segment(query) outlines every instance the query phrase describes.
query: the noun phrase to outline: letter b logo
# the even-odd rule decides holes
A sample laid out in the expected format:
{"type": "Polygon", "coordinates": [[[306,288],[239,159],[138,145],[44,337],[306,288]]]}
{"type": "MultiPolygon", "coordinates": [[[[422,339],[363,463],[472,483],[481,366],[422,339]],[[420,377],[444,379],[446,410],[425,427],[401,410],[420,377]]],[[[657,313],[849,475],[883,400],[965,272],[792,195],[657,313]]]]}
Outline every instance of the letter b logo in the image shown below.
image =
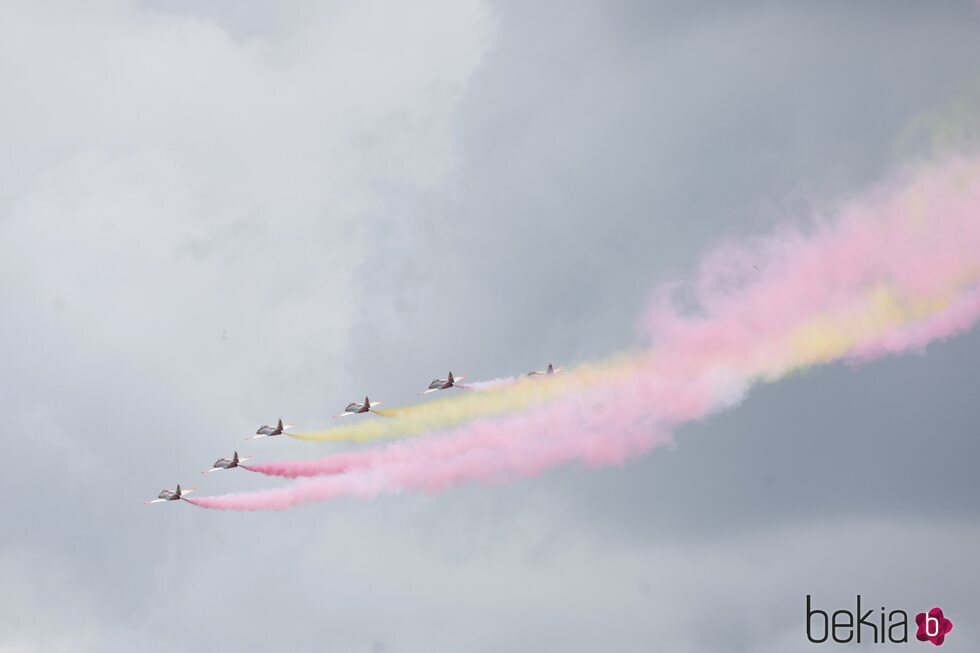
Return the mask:
{"type": "Polygon", "coordinates": [[[920,641],[924,642],[928,641],[937,646],[943,644],[945,637],[953,628],[953,624],[949,619],[944,616],[942,609],[938,607],[935,607],[927,613],[924,612],[917,614],[915,619],[917,626],[916,638],[920,641]]]}

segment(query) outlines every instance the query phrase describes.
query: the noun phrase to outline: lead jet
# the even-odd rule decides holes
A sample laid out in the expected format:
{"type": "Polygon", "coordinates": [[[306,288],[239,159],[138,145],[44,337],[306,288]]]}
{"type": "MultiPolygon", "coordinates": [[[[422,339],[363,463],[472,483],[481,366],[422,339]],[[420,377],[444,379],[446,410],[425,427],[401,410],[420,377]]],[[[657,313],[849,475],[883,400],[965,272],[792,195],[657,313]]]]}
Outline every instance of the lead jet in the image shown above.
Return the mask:
{"type": "Polygon", "coordinates": [[[240,464],[252,459],[250,456],[240,458],[236,450],[232,459],[219,458],[210,469],[200,472],[203,474],[221,470],[224,469],[231,469],[240,466],[240,464]]]}
{"type": "Polygon", "coordinates": [[[346,407],[342,413],[334,416],[334,418],[338,418],[350,415],[366,413],[372,411],[374,407],[384,402],[380,401],[371,402],[369,398],[366,395],[364,403],[351,402],[346,407]]]}
{"type": "Polygon", "coordinates": [[[465,378],[464,376],[454,377],[452,372],[449,371],[446,379],[433,379],[430,383],[427,389],[419,393],[420,396],[436,391],[448,389],[456,386],[458,382],[465,378]]]}
{"type": "Polygon", "coordinates": [[[161,491],[156,499],[144,501],[145,504],[152,504],[180,500],[186,495],[196,491],[195,487],[184,490],[183,491],[178,483],[175,490],[165,489],[161,491]]]}
{"type": "Polygon", "coordinates": [[[263,425],[257,430],[255,435],[246,438],[246,440],[252,440],[264,437],[272,437],[280,435],[295,425],[290,423],[283,424],[281,417],[278,421],[276,426],[263,425]]]}
{"type": "Polygon", "coordinates": [[[547,369],[543,371],[539,370],[532,370],[527,373],[527,376],[549,375],[563,371],[561,367],[555,368],[550,362],[547,369]]]}

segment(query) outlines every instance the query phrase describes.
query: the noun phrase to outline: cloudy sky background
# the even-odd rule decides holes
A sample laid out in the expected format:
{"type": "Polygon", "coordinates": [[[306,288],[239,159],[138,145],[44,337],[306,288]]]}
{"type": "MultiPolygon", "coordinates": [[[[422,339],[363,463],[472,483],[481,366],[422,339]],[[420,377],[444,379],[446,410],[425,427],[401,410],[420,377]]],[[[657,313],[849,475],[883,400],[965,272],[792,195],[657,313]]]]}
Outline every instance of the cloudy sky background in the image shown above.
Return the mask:
{"type": "Polygon", "coordinates": [[[0,10],[0,413],[4,416],[0,569],[0,651],[294,650],[299,651],[804,651],[803,600],[808,592],[827,609],[849,607],[859,592],[876,604],[916,611],[941,604],[957,625],[943,651],[974,651],[980,643],[980,528],[976,384],[980,332],[932,346],[926,355],[812,371],[754,391],[742,407],[680,430],[676,445],[619,468],[585,471],[574,466],[505,487],[467,486],[438,497],[411,494],[368,502],[345,500],[275,514],[221,514],[180,506],[143,507],[142,500],[179,481],[210,493],[275,486],[279,481],[241,473],[200,477],[198,471],[236,447],[265,459],[323,455],[337,446],[273,440],[244,445],[240,438],[278,415],[312,428],[365,392],[398,405],[447,368],[479,379],[594,359],[631,345],[645,298],[658,282],[684,276],[710,246],[830,206],[909,161],[974,146],[980,63],[980,14],[974,2],[581,2],[263,3],[107,0],[89,3],[3,3],[0,10]]]}

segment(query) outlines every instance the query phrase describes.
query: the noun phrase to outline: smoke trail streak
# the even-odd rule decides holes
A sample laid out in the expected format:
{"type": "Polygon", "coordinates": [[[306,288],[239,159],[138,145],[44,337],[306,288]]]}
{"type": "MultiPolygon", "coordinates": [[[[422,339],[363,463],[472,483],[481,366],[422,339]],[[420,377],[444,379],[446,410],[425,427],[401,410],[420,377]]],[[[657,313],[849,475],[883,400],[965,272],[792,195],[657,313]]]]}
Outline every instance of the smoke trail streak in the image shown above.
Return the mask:
{"type": "Polygon", "coordinates": [[[198,506],[230,510],[277,510],[342,496],[366,498],[408,490],[441,491],[465,481],[496,482],[539,475],[550,468],[575,461],[595,466],[615,465],[669,441],[674,427],[739,403],[754,383],[773,381],[794,371],[842,360],[861,361],[914,350],[970,329],[980,317],[980,161],[958,160],[924,169],[907,177],[901,187],[883,186],[844,208],[834,222],[821,221],[807,234],[789,230],[739,246],[725,245],[706,258],[690,290],[692,310],[682,313],[673,305],[678,286],[663,287],[641,322],[650,340],[649,349],[604,366],[601,378],[577,383],[575,370],[546,399],[506,412],[473,415],[473,420],[434,432],[422,439],[397,442],[379,449],[312,460],[250,466],[253,471],[291,477],[327,474],[268,491],[187,499],[198,506]]]}
{"type": "Polygon", "coordinates": [[[498,388],[513,384],[520,380],[523,377],[510,376],[512,377],[501,377],[485,381],[471,382],[464,383],[459,385],[469,389],[480,390],[484,390],[494,388],[498,388]]]}
{"type": "Polygon", "coordinates": [[[340,442],[360,442],[414,436],[449,428],[473,419],[492,417],[526,409],[544,403],[578,388],[609,382],[632,364],[628,357],[617,357],[605,363],[586,365],[579,368],[574,375],[559,375],[544,377],[514,377],[470,384],[461,384],[461,388],[442,391],[453,394],[413,405],[373,411],[380,416],[392,419],[376,420],[369,416],[355,424],[340,425],[320,431],[287,433],[292,437],[302,440],[340,442]]]}

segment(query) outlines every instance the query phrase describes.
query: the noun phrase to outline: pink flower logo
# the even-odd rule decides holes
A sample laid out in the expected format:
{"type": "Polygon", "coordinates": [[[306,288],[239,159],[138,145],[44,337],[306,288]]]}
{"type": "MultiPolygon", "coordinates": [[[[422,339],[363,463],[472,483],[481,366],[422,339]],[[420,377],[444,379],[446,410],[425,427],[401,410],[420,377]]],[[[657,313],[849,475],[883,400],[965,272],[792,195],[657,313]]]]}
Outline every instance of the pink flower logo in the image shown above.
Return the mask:
{"type": "Polygon", "coordinates": [[[945,637],[953,628],[953,623],[945,617],[940,607],[934,607],[927,613],[923,612],[916,615],[915,620],[918,627],[916,637],[920,641],[929,641],[938,646],[943,644],[945,637]]]}

